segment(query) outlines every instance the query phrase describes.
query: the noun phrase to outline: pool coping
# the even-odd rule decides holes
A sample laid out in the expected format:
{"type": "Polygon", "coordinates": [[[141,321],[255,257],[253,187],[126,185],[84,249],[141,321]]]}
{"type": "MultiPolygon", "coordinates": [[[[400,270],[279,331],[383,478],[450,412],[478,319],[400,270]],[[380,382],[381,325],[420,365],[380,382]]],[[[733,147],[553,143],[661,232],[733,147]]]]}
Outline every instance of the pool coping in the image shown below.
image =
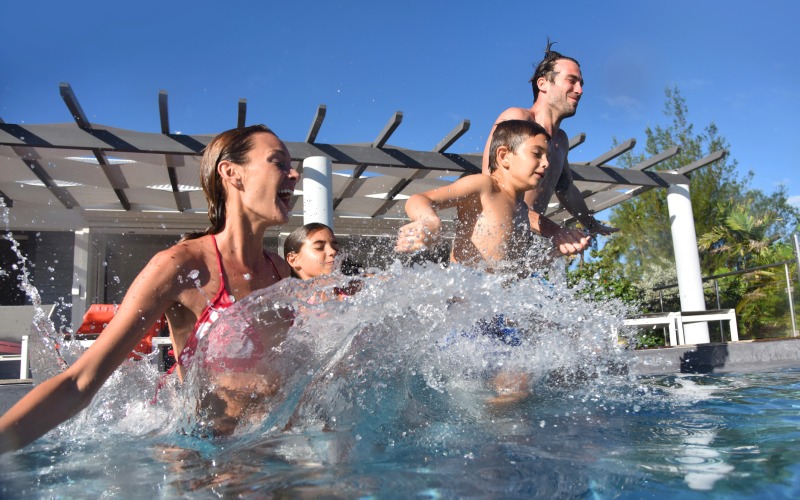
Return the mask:
{"type": "MultiPolygon", "coordinates": [[[[632,369],[636,375],[664,375],[680,373],[745,373],[774,370],[792,367],[800,367],[800,338],[750,340],[735,342],[717,343],[634,350],[635,362],[632,369]]],[[[33,379],[0,379],[0,414],[4,413],[33,387],[33,379]]]]}
{"type": "Polygon", "coordinates": [[[740,373],[773,370],[785,367],[800,367],[800,338],[785,338],[781,339],[764,339],[733,342],[703,344],[635,350],[636,362],[633,369],[636,374],[650,375],[678,373],[740,373]]]}

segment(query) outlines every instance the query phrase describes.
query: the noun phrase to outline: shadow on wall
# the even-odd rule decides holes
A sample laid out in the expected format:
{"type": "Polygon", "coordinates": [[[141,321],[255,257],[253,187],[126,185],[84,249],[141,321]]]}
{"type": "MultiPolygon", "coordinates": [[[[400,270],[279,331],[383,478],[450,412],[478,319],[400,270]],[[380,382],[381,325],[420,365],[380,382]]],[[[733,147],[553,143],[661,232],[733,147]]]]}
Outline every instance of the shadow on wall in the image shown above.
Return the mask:
{"type": "Polygon", "coordinates": [[[727,344],[720,344],[716,345],[700,345],[696,346],[695,350],[687,351],[680,359],[680,373],[712,373],[716,370],[724,368],[729,358],[729,352],[727,344]]]}

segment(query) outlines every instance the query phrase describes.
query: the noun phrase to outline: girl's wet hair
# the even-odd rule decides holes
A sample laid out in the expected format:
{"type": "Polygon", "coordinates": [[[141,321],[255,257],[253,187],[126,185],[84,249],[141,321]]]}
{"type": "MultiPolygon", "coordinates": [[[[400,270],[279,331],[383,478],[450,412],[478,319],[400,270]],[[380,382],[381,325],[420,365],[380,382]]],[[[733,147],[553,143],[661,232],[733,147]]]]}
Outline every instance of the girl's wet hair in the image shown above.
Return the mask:
{"type": "Polygon", "coordinates": [[[264,125],[259,124],[246,127],[232,129],[221,133],[214,137],[204,150],[201,161],[200,176],[201,184],[209,206],[208,213],[210,225],[205,231],[186,234],[181,240],[188,240],[211,234],[218,234],[225,228],[226,220],[226,206],[227,194],[217,168],[220,162],[227,161],[241,165],[247,164],[247,157],[254,146],[252,138],[257,133],[268,133],[277,136],[271,129],[264,125]]]}
{"type": "Polygon", "coordinates": [[[558,72],[554,69],[558,60],[568,60],[573,62],[580,68],[579,62],[573,58],[564,55],[556,51],[552,50],[552,46],[557,42],[551,42],[548,36],[544,59],[538,65],[533,75],[530,80],[532,87],[534,97],[534,101],[538,98],[539,90],[536,82],[542,77],[546,78],[550,82],[554,82],[558,72]]]}
{"type": "MultiPolygon", "coordinates": [[[[284,259],[291,253],[299,253],[302,247],[308,240],[310,235],[322,229],[328,229],[333,235],[333,230],[325,224],[315,222],[306,224],[297,228],[290,233],[284,242],[284,259]]],[[[299,278],[293,268],[292,270],[292,276],[299,278]]]]}
{"type": "Polygon", "coordinates": [[[489,153],[489,167],[490,173],[497,169],[496,157],[497,149],[503,146],[507,147],[511,152],[516,152],[519,146],[529,138],[540,134],[545,136],[549,142],[550,136],[544,128],[536,122],[525,120],[507,120],[497,124],[493,133],[489,153]]]}

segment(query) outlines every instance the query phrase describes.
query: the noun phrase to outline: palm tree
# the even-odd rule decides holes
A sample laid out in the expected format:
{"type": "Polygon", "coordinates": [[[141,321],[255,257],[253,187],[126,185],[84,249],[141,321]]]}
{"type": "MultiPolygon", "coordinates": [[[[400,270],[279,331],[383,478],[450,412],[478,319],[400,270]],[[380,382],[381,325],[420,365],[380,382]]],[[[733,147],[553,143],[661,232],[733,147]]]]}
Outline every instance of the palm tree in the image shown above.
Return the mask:
{"type": "MultiPolygon", "coordinates": [[[[781,220],[774,212],[768,211],[755,215],[751,209],[752,199],[745,203],[732,203],[720,204],[720,213],[724,214],[720,223],[698,238],[698,246],[703,253],[703,264],[707,274],[714,275],[756,267],[786,260],[792,251],[787,243],[776,243],[778,239],[774,234],[774,226],[781,220]]],[[[784,274],[780,266],[724,278],[719,282],[723,296],[735,303],[740,322],[746,335],[765,334],[767,329],[782,328],[786,313],[786,301],[782,292],[785,288],[784,274]]]]}

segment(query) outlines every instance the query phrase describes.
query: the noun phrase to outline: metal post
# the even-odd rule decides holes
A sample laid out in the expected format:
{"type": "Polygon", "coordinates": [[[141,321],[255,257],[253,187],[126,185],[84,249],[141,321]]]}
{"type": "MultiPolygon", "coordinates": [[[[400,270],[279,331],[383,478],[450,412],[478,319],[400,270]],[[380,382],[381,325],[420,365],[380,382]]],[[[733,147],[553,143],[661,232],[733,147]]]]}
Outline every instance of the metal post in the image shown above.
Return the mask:
{"type": "Polygon", "coordinates": [[[29,335],[23,335],[21,339],[22,340],[21,345],[20,370],[20,379],[28,379],[29,363],[29,335]]]}
{"type": "Polygon", "coordinates": [[[798,334],[796,324],[791,286],[790,274],[789,273],[788,264],[784,264],[786,281],[787,283],[787,290],[789,302],[792,327],[792,336],[797,338],[798,334]]]}
{"type": "MultiPolygon", "coordinates": [[[[719,292],[718,281],[714,279],[714,283],[716,298],[716,305],[718,310],[721,310],[721,305],[719,292]]],[[[723,321],[721,320],[719,321],[720,335],[720,341],[724,343],[724,338],[723,321]]]]}
{"type": "Polygon", "coordinates": [[[796,269],[798,276],[798,282],[800,282],[800,244],[798,241],[798,236],[795,232],[793,235],[794,247],[794,251],[796,259],[796,269]]]}
{"type": "Polygon", "coordinates": [[[333,217],[332,168],[330,159],[322,156],[307,157],[303,162],[303,192],[304,224],[315,222],[326,224],[333,230],[333,217]]]}

